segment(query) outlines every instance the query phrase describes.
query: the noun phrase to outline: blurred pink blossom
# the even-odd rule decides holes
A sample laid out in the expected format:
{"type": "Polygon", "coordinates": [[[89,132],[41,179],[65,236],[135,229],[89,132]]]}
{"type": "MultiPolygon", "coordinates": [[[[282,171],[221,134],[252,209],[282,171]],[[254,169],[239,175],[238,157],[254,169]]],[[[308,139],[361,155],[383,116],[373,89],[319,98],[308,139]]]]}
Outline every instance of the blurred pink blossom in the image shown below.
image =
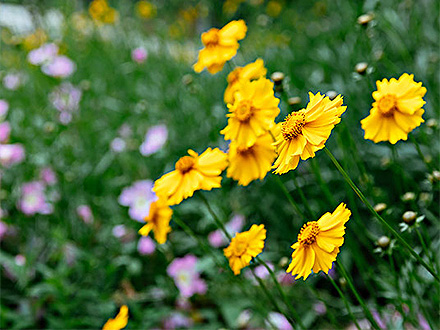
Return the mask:
{"type": "Polygon", "coordinates": [[[93,223],[93,219],[94,220],[91,208],[87,205],[79,205],[76,210],[77,214],[86,224],[90,224],[93,223]]]}
{"type": "Polygon", "coordinates": [[[9,122],[1,122],[0,125],[0,143],[4,143],[8,141],[10,134],[11,128],[9,122]]]}
{"type": "MultiPolygon", "coordinates": [[[[269,272],[264,265],[260,265],[256,267],[255,266],[254,272],[257,277],[261,279],[265,279],[268,278],[269,274],[269,272]]],[[[251,280],[254,285],[258,285],[259,284],[257,280],[254,276],[252,272],[249,270],[248,269],[245,273],[245,277],[251,280]]],[[[272,271],[274,270],[274,265],[269,262],[267,262],[267,264],[272,271]]]]}
{"type": "Polygon", "coordinates": [[[172,330],[180,328],[189,328],[193,326],[193,320],[179,312],[172,312],[164,321],[163,328],[167,330],[172,330]]]}
{"type": "Polygon", "coordinates": [[[8,225],[2,221],[0,219],[0,243],[5,235],[6,236],[8,229],[8,225]]]}
{"type": "Polygon", "coordinates": [[[279,272],[276,275],[278,282],[282,285],[293,285],[295,282],[295,280],[293,276],[289,273],[286,273],[284,270],[279,272]]]}
{"type": "Polygon", "coordinates": [[[112,232],[113,236],[117,238],[122,238],[127,232],[125,226],[121,224],[122,225],[117,225],[113,227],[112,232]]]}
{"type": "Polygon", "coordinates": [[[143,236],[139,239],[137,247],[138,251],[141,255],[151,255],[155,250],[155,244],[153,240],[153,239],[148,236],[143,236]]]}
{"type": "Polygon", "coordinates": [[[78,88],[69,83],[63,83],[54,89],[49,95],[49,99],[54,107],[60,112],[59,119],[61,123],[66,125],[72,120],[72,116],[79,108],[79,103],[81,99],[82,95],[82,91],[78,88]]]}
{"type": "Polygon", "coordinates": [[[3,79],[3,84],[6,89],[10,90],[14,90],[18,89],[21,83],[21,78],[20,74],[16,73],[10,73],[6,75],[5,75],[3,79]]]}
{"type": "Polygon", "coordinates": [[[126,142],[121,138],[119,137],[117,137],[113,139],[110,145],[111,150],[117,153],[119,153],[125,150],[126,146],[126,142]]]}
{"type": "Polygon", "coordinates": [[[42,72],[47,75],[52,77],[59,78],[64,78],[70,76],[76,70],[76,66],[74,62],[66,56],[62,55],[61,56],[57,56],[52,59],[52,61],[45,63],[41,68],[42,72]]]}
{"type": "Polygon", "coordinates": [[[131,54],[132,59],[139,64],[143,63],[147,58],[148,54],[148,53],[146,49],[142,47],[137,47],[139,48],[134,49],[131,54]]]}
{"type": "Polygon", "coordinates": [[[33,50],[29,52],[27,58],[28,62],[34,65],[40,65],[51,61],[56,55],[57,57],[58,51],[59,49],[57,45],[53,43],[48,43],[43,45],[39,48],[33,50]]]}
{"type": "Polygon", "coordinates": [[[265,322],[268,328],[272,329],[273,328],[277,329],[278,330],[293,330],[293,328],[288,321],[285,316],[277,312],[270,312],[268,315],[267,319],[265,322]]]}
{"type": "MultiPolygon", "coordinates": [[[[233,236],[242,229],[245,221],[244,215],[234,215],[229,222],[225,224],[226,231],[232,236],[233,236]]],[[[212,246],[217,248],[226,245],[230,242],[219,228],[208,235],[208,240],[211,245],[212,246]]]]}
{"type": "Polygon", "coordinates": [[[43,168],[40,173],[40,177],[43,182],[48,185],[53,185],[58,182],[57,181],[56,175],[53,170],[49,167],[45,167],[47,168],[43,168]]]}
{"type": "Polygon", "coordinates": [[[9,109],[9,105],[8,102],[2,99],[0,99],[0,118],[5,117],[9,109]]]}
{"type": "Polygon", "coordinates": [[[18,144],[0,144],[0,164],[6,167],[8,167],[12,165],[17,164],[23,161],[25,157],[25,153],[24,149],[22,145],[17,143],[18,144]]]}
{"type": "Polygon", "coordinates": [[[18,266],[24,266],[26,262],[26,257],[20,254],[19,254],[15,256],[15,264],[18,266]]]}
{"type": "Polygon", "coordinates": [[[193,255],[189,254],[182,258],[178,258],[174,259],[172,263],[168,266],[167,271],[168,275],[173,278],[176,285],[180,292],[181,296],[186,297],[190,297],[196,293],[200,294],[204,294],[207,289],[206,283],[200,277],[200,275],[196,268],[197,262],[197,258],[193,255]]]}
{"type": "Polygon", "coordinates": [[[136,221],[143,222],[145,217],[149,214],[150,204],[158,198],[155,195],[152,191],[153,186],[153,182],[150,180],[144,180],[142,181],[138,181],[133,183],[133,185],[127,188],[124,188],[118,200],[121,205],[129,207],[129,216],[136,221]]]}
{"type": "Polygon", "coordinates": [[[430,330],[431,328],[425,317],[420,313],[418,315],[418,319],[419,325],[421,330],[430,330]]]}
{"type": "Polygon", "coordinates": [[[148,156],[160,150],[163,146],[167,140],[168,136],[168,131],[166,125],[157,125],[150,128],[146,133],[144,141],[139,148],[140,152],[143,156],[148,156]]]}
{"type": "Polygon", "coordinates": [[[326,306],[321,300],[313,305],[313,308],[316,314],[320,316],[326,314],[327,310],[326,306]]]}
{"type": "Polygon", "coordinates": [[[40,181],[33,181],[23,184],[21,191],[21,198],[18,203],[18,207],[24,214],[28,215],[32,215],[37,213],[44,214],[51,214],[53,211],[53,206],[46,201],[45,190],[45,184],[40,181]]]}

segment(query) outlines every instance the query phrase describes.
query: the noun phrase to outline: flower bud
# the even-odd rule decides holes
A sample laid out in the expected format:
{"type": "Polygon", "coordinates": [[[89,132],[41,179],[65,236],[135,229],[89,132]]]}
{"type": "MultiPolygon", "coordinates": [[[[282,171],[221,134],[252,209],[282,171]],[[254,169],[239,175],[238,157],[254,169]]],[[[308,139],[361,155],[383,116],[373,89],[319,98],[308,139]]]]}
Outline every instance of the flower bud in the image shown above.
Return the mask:
{"type": "Polygon", "coordinates": [[[409,192],[405,193],[402,197],[402,200],[405,202],[407,202],[415,200],[416,196],[414,192],[409,192]]]}
{"type": "Polygon", "coordinates": [[[361,63],[357,63],[355,67],[356,72],[363,75],[364,74],[365,74],[368,67],[368,63],[364,62],[359,62],[361,63]]]}
{"type": "Polygon", "coordinates": [[[284,268],[288,265],[289,261],[290,260],[286,257],[282,257],[279,262],[279,266],[283,268],[284,268]]]}
{"type": "Polygon", "coordinates": [[[435,181],[440,181],[440,171],[435,170],[435,171],[432,172],[432,176],[435,181]]]}
{"type": "Polygon", "coordinates": [[[274,72],[271,76],[272,81],[273,81],[276,86],[281,85],[281,84],[285,77],[284,73],[280,72],[274,72]]]}
{"type": "Polygon", "coordinates": [[[407,211],[402,215],[402,219],[405,223],[410,224],[414,223],[417,217],[417,214],[415,212],[411,211],[407,211]]]}
{"type": "Polygon", "coordinates": [[[384,249],[388,248],[388,247],[390,243],[390,238],[386,236],[382,236],[377,240],[377,244],[380,248],[384,249]]]}
{"type": "Polygon", "coordinates": [[[379,203],[374,206],[374,210],[378,213],[382,212],[383,211],[387,208],[387,204],[383,203],[379,203]]]}
{"type": "Polygon", "coordinates": [[[430,128],[436,128],[438,124],[437,120],[433,118],[430,118],[432,119],[428,119],[426,122],[426,125],[430,128]]]}
{"type": "Polygon", "coordinates": [[[335,91],[331,90],[329,92],[328,90],[325,94],[327,95],[325,96],[328,96],[330,100],[334,100],[337,96],[339,94],[335,91]]]}
{"type": "Polygon", "coordinates": [[[288,104],[291,106],[297,105],[301,103],[301,98],[296,96],[297,97],[290,97],[288,100],[288,104]]]}
{"type": "Polygon", "coordinates": [[[373,14],[369,13],[368,14],[364,14],[358,17],[357,22],[360,25],[366,26],[369,22],[373,20],[374,16],[373,14]]]}

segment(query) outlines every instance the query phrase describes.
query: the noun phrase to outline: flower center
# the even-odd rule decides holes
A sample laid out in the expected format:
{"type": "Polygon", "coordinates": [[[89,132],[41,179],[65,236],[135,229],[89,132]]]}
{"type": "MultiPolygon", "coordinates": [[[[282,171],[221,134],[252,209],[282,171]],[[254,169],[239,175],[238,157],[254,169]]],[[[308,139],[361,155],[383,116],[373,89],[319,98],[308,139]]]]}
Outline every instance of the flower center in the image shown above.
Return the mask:
{"type": "Polygon", "coordinates": [[[308,246],[312,244],[316,241],[316,238],[320,230],[319,226],[316,220],[311,222],[308,222],[303,226],[298,235],[298,242],[302,245],[308,246]]]}
{"type": "Polygon", "coordinates": [[[237,148],[237,153],[241,155],[241,156],[245,156],[249,155],[253,153],[253,149],[251,145],[251,147],[247,147],[239,146],[237,148]]]}
{"type": "Polygon", "coordinates": [[[188,156],[183,156],[185,157],[181,157],[176,164],[176,170],[178,170],[183,174],[187,172],[193,168],[194,164],[194,160],[192,157],[188,156]]]}
{"type": "Polygon", "coordinates": [[[302,133],[302,129],[305,124],[305,111],[303,110],[299,110],[301,111],[294,112],[288,115],[282,124],[281,129],[284,139],[287,141],[291,140],[296,137],[302,133]]]}
{"type": "Polygon", "coordinates": [[[240,256],[243,255],[246,250],[248,246],[248,242],[246,240],[236,239],[235,241],[234,248],[234,252],[236,256],[240,256]]]}
{"type": "Polygon", "coordinates": [[[379,100],[378,105],[379,110],[383,116],[388,117],[392,116],[397,107],[396,100],[395,96],[393,95],[387,94],[379,100]]]}
{"type": "Polygon", "coordinates": [[[247,122],[251,118],[254,109],[250,100],[243,100],[242,102],[241,100],[235,111],[235,115],[238,120],[242,122],[247,122]]]}
{"type": "Polygon", "coordinates": [[[219,43],[219,37],[218,32],[219,30],[215,28],[213,28],[211,29],[203,35],[203,42],[206,47],[210,47],[215,46],[219,43]]]}

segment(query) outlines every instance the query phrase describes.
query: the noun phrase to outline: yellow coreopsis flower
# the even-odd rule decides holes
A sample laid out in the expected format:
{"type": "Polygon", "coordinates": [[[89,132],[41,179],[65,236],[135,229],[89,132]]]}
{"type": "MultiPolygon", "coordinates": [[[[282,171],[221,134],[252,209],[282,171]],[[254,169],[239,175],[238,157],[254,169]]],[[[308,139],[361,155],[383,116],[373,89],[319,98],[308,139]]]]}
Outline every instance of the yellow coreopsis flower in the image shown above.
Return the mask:
{"type": "Polygon", "coordinates": [[[305,160],[315,156],[315,152],[323,148],[335,125],[340,122],[340,117],[346,109],[346,106],[342,106],[343,100],[342,96],[338,95],[333,101],[318,92],[317,94],[309,93],[310,100],[306,108],[289,114],[283,122],[278,124],[275,134],[276,138],[275,146],[277,147],[278,157],[275,162],[274,166],[276,174],[282,174],[287,172],[296,168],[300,159],[305,160]]]}
{"type": "Polygon", "coordinates": [[[230,145],[228,155],[229,159],[229,163],[226,176],[231,177],[235,180],[238,180],[238,184],[246,186],[252,181],[258,179],[262,180],[271,168],[276,155],[272,137],[269,133],[265,133],[265,134],[257,138],[256,142],[251,147],[245,147],[238,145],[236,141],[232,141],[230,145]]]}
{"type": "Polygon", "coordinates": [[[239,89],[235,94],[235,99],[233,104],[228,104],[229,112],[227,115],[228,119],[228,125],[219,133],[224,134],[226,140],[230,140],[234,141],[239,145],[243,147],[251,147],[256,141],[258,137],[264,134],[275,125],[274,120],[280,111],[278,107],[280,100],[274,96],[273,83],[262,76],[260,79],[252,81],[246,81],[241,84],[239,89]]]}
{"type": "Polygon", "coordinates": [[[263,225],[252,225],[249,231],[238,233],[233,237],[229,246],[224,249],[224,254],[229,260],[229,264],[235,275],[240,274],[241,270],[249,264],[252,258],[256,256],[261,253],[264,247],[264,242],[266,238],[266,230],[263,225]]]}
{"type": "Polygon", "coordinates": [[[298,241],[291,246],[295,250],[292,254],[292,260],[286,272],[291,274],[296,277],[306,279],[312,272],[317,273],[321,270],[327,274],[336,258],[339,251],[339,247],[344,243],[345,224],[349,219],[351,212],[342,202],[331,215],[328,211],[317,221],[308,222],[302,228],[298,236],[298,241]]]}
{"type": "Polygon", "coordinates": [[[159,200],[152,202],[150,206],[149,213],[144,219],[147,223],[139,230],[139,234],[147,237],[151,230],[154,232],[154,236],[156,241],[160,244],[166,243],[168,233],[171,232],[171,228],[169,225],[173,213],[171,209],[164,200],[159,199],[159,200]]]}
{"type": "Polygon", "coordinates": [[[253,80],[258,79],[266,76],[267,70],[264,66],[264,61],[261,59],[257,59],[256,61],[247,65],[243,67],[238,67],[233,70],[227,77],[228,85],[225,91],[224,96],[224,102],[227,104],[234,102],[234,94],[239,88],[239,84],[245,81],[249,81],[253,80]]]}
{"type": "Polygon", "coordinates": [[[137,2],[135,7],[136,7],[137,14],[141,17],[147,19],[149,19],[155,16],[157,11],[157,9],[155,5],[150,2],[143,0],[137,2]]]}
{"type": "Polygon", "coordinates": [[[94,0],[90,3],[89,8],[89,13],[95,22],[102,23],[110,24],[115,23],[119,16],[119,13],[113,8],[109,7],[109,6],[106,0],[94,0]]]}
{"type": "Polygon", "coordinates": [[[192,150],[188,150],[189,156],[185,156],[179,159],[175,166],[175,170],[164,175],[156,181],[152,190],[155,192],[158,197],[166,199],[168,205],[172,205],[179,204],[182,200],[192,196],[195,190],[209,190],[221,187],[221,172],[227,167],[227,155],[218,148],[213,149],[209,148],[200,155],[192,150]]]}
{"type": "Polygon", "coordinates": [[[414,75],[405,73],[397,80],[393,78],[389,81],[385,79],[376,82],[377,90],[372,95],[375,100],[369,116],[361,120],[362,127],[365,131],[365,139],[369,139],[377,143],[383,141],[388,141],[393,144],[400,140],[407,140],[408,133],[425,121],[421,118],[424,112],[422,108],[425,102],[423,98],[427,90],[423,87],[421,82],[418,83],[414,81],[414,75]]]}
{"type": "Polygon", "coordinates": [[[247,30],[247,26],[243,20],[239,20],[237,21],[232,21],[226,25],[222,29],[212,28],[206,32],[202,33],[201,39],[205,47],[199,51],[198,60],[194,65],[194,70],[199,73],[206,67],[211,74],[214,74],[222,70],[223,67],[226,62],[236,55],[239,46],[238,41],[245,37],[247,30]]]}
{"type": "Polygon", "coordinates": [[[110,319],[104,324],[103,329],[104,330],[118,330],[122,329],[127,326],[128,320],[128,308],[126,305],[122,305],[119,312],[117,315],[114,319],[110,319]]]}

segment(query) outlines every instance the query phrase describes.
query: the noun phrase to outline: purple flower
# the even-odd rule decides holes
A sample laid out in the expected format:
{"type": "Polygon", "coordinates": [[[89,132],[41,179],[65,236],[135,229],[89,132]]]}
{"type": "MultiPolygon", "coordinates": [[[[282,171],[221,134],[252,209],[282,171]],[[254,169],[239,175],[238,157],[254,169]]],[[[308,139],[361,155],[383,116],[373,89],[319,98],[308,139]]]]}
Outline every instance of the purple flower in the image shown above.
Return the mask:
{"type": "Polygon", "coordinates": [[[11,128],[9,122],[1,122],[0,125],[0,143],[5,143],[9,139],[11,128]]]}
{"type": "Polygon", "coordinates": [[[70,76],[76,69],[76,65],[72,60],[65,56],[56,56],[49,62],[44,64],[41,68],[42,72],[47,75],[53,77],[60,78],[64,78],[70,76]]]}
{"type": "Polygon", "coordinates": [[[137,47],[139,48],[134,49],[131,54],[132,59],[139,64],[143,63],[147,58],[148,54],[148,53],[145,48],[141,47],[137,47]]]}
{"type": "Polygon", "coordinates": [[[118,132],[121,137],[126,138],[130,137],[132,134],[132,129],[129,124],[125,123],[119,128],[118,132]]]}
{"type": "Polygon", "coordinates": [[[153,240],[153,239],[148,236],[143,236],[139,239],[137,247],[138,251],[141,255],[151,255],[155,250],[155,244],[153,240]]]}
{"type": "MultiPolygon", "coordinates": [[[[256,267],[255,267],[254,271],[256,276],[260,278],[261,279],[265,279],[269,276],[269,272],[265,267],[264,265],[260,265],[256,267]]],[[[245,277],[251,280],[254,285],[258,285],[258,281],[256,280],[254,276],[250,270],[247,270],[245,274],[245,277]]],[[[267,264],[272,271],[274,268],[273,264],[267,262],[267,264]]]]}
{"type": "MultiPolygon", "coordinates": [[[[245,220],[244,216],[240,215],[234,215],[230,221],[225,225],[225,227],[228,233],[232,236],[233,236],[242,229],[244,224],[245,220]]],[[[208,236],[208,240],[211,245],[216,248],[227,245],[229,241],[226,236],[225,236],[221,230],[217,229],[209,234],[208,236]]]]}
{"type": "Polygon", "coordinates": [[[295,283],[295,279],[294,278],[290,273],[286,273],[285,271],[281,271],[276,274],[276,275],[278,282],[282,285],[292,285],[295,283]]]}
{"type": "Polygon", "coordinates": [[[279,313],[275,312],[270,312],[268,315],[267,319],[265,322],[267,327],[270,328],[274,328],[278,330],[293,330],[293,328],[288,321],[285,316],[279,313]]]}
{"type": "Polygon", "coordinates": [[[115,137],[117,138],[113,139],[110,145],[111,150],[115,152],[115,153],[119,153],[125,150],[126,146],[126,142],[121,138],[119,137],[115,137]]]}
{"type": "Polygon", "coordinates": [[[0,118],[6,116],[7,113],[9,109],[9,105],[8,102],[2,99],[0,99],[0,118]]]}
{"type": "Polygon", "coordinates": [[[150,128],[146,134],[144,141],[139,148],[140,152],[143,156],[148,156],[160,150],[163,146],[167,140],[168,136],[168,131],[166,125],[157,125],[150,128]]]}
{"type": "Polygon", "coordinates": [[[90,207],[87,205],[79,205],[76,210],[77,214],[86,224],[90,224],[93,223],[94,218],[90,207]]]}
{"type": "Polygon", "coordinates": [[[164,320],[163,328],[167,330],[171,330],[179,328],[189,328],[193,326],[193,322],[192,319],[178,312],[174,312],[164,320]]]}
{"type": "Polygon", "coordinates": [[[21,78],[20,74],[14,73],[10,73],[3,77],[3,84],[6,89],[11,90],[15,90],[19,88],[21,82],[21,78]]]}
{"type": "Polygon", "coordinates": [[[56,55],[57,57],[58,51],[59,49],[57,45],[53,43],[49,43],[42,45],[40,48],[30,51],[27,57],[28,62],[34,65],[40,65],[51,61],[56,55]]]}
{"type": "Polygon", "coordinates": [[[20,254],[19,254],[15,256],[15,264],[18,266],[24,266],[26,262],[26,257],[20,254]]]}
{"type": "Polygon", "coordinates": [[[49,99],[54,107],[60,112],[59,121],[64,124],[68,124],[72,119],[72,114],[78,110],[80,101],[82,96],[82,91],[78,88],[69,83],[64,83],[54,89],[49,96],[49,99]]]}
{"type": "Polygon", "coordinates": [[[418,315],[418,319],[419,325],[421,330],[430,330],[431,328],[429,324],[425,318],[420,312],[418,315]]]}
{"type": "Polygon", "coordinates": [[[155,195],[152,191],[153,186],[153,182],[150,180],[144,180],[142,181],[138,181],[128,188],[124,188],[118,200],[121,205],[129,207],[129,216],[136,221],[143,222],[145,218],[149,213],[150,204],[158,198],[155,195]]]}
{"type": "Polygon", "coordinates": [[[44,214],[49,214],[53,212],[53,208],[52,205],[46,202],[45,191],[45,186],[43,182],[39,181],[33,181],[27,183],[22,186],[21,191],[21,198],[18,204],[18,208],[26,215],[32,215],[37,213],[44,214]]]}
{"type": "Polygon", "coordinates": [[[387,329],[387,326],[385,322],[381,317],[379,313],[375,310],[374,311],[373,309],[372,314],[373,317],[380,329],[387,329]]]}
{"type": "Polygon", "coordinates": [[[8,225],[2,221],[0,219],[0,243],[5,235],[6,237],[6,235],[8,231],[8,225]]]}
{"type": "Polygon", "coordinates": [[[17,164],[23,161],[25,157],[24,147],[20,144],[0,144],[0,164],[6,167],[8,167],[12,165],[17,164]]]}
{"type": "Polygon", "coordinates": [[[112,232],[113,236],[117,238],[120,238],[124,236],[127,232],[125,226],[121,224],[122,225],[117,225],[113,227],[112,232]]]}
{"type": "Polygon", "coordinates": [[[197,258],[193,255],[189,254],[182,258],[177,258],[168,266],[167,271],[168,275],[173,278],[176,285],[180,292],[181,296],[186,297],[190,297],[196,293],[200,294],[204,294],[207,289],[206,283],[201,279],[199,273],[196,269],[197,262],[197,258]]]}
{"type": "Polygon", "coordinates": [[[320,316],[326,314],[327,310],[326,306],[323,302],[319,301],[313,305],[313,308],[316,314],[320,316]]]}
{"type": "Polygon", "coordinates": [[[70,243],[66,243],[63,248],[64,259],[67,265],[69,266],[73,266],[75,264],[77,257],[77,253],[78,255],[77,249],[74,245],[70,243]]]}
{"type": "Polygon", "coordinates": [[[53,170],[49,167],[48,167],[41,169],[40,176],[41,180],[47,185],[54,185],[57,181],[56,175],[53,170]]]}

